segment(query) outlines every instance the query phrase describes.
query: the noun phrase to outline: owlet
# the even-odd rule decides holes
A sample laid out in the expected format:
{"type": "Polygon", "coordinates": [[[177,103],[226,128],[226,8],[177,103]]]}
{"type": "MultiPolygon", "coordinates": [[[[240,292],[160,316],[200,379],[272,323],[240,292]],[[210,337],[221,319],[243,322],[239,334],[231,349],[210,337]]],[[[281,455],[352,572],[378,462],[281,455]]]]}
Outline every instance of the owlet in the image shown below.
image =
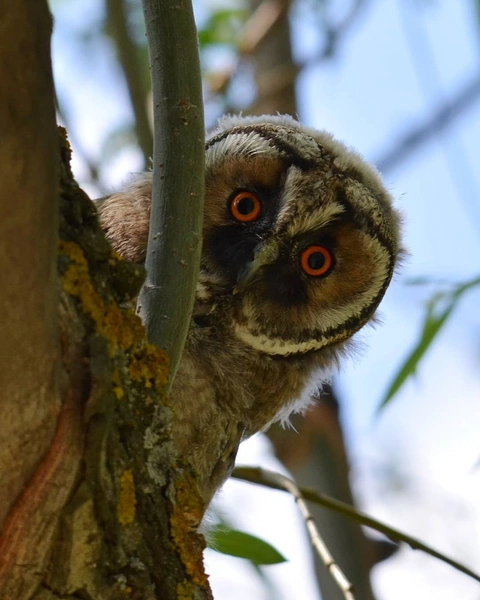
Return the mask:
{"type": "MultiPolygon", "coordinates": [[[[288,116],[226,117],[206,140],[206,192],[201,265],[194,309],[186,345],[171,393],[175,407],[174,437],[179,453],[189,460],[198,477],[199,488],[207,504],[232,469],[239,443],[272,423],[306,408],[313,390],[329,378],[353,335],[372,318],[389,284],[401,251],[399,217],[377,171],[354,152],[325,132],[305,127],[288,116]]],[[[144,262],[147,241],[151,193],[151,175],[145,175],[125,190],[98,202],[100,221],[114,249],[130,261],[144,262]]]]}

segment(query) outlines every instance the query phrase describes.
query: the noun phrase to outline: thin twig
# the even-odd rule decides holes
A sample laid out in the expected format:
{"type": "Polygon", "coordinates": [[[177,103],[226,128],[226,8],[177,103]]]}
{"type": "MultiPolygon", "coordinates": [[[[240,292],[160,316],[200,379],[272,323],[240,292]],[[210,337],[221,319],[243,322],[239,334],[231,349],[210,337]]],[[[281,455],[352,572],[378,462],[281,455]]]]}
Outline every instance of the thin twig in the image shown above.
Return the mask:
{"type": "Polygon", "coordinates": [[[330,552],[319,532],[313,517],[309,510],[302,492],[295,482],[282,474],[259,468],[241,467],[236,467],[231,475],[235,478],[277,489],[289,492],[293,496],[305,522],[310,539],[313,547],[343,594],[345,600],[355,600],[353,592],[353,586],[342,571],[330,552]]]}
{"type": "MultiPolygon", "coordinates": [[[[480,583],[480,576],[460,563],[435,550],[418,540],[367,515],[347,504],[310,488],[300,487],[299,492],[304,499],[344,516],[356,522],[382,533],[393,541],[406,543],[413,549],[422,551],[446,563],[480,583]]],[[[282,481],[285,476],[257,467],[240,467],[234,469],[232,477],[252,483],[279,490],[291,492],[285,486],[282,481]]]]}
{"type": "Polygon", "coordinates": [[[380,154],[378,159],[373,162],[380,171],[384,173],[395,168],[411,155],[416,149],[441,132],[445,130],[468,109],[473,107],[480,97],[480,75],[475,75],[470,81],[459,90],[456,94],[437,109],[431,112],[431,116],[421,123],[410,128],[404,136],[391,148],[380,154]]]}
{"type": "Polygon", "coordinates": [[[353,589],[352,585],[338,565],[328,549],[317,528],[315,521],[308,508],[299,489],[293,481],[283,475],[276,473],[272,473],[277,481],[283,485],[284,489],[293,495],[305,522],[311,541],[313,547],[342,592],[346,600],[354,600],[353,589]]]}
{"type": "Polygon", "coordinates": [[[146,261],[147,279],[139,297],[138,310],[146,327],[148,340],[167,351],[170,359],[169,385],[173,381],[189,328],[199,270],[204,196],[204,128],[202,94],[196,31],[191,0],[143,0],[151,69],[154,112],[154,142],[152,203],[146,261]]]}
{"type": "MultiPolygon", "coordinates": [[[[234,76],[238,71],[241,63],[255,52],[259,45],[264,42],[271,30],[289,7],[289,3],[284,0],[265,0],[250,17],[244,25],[239,39],[237,60],[230,68],[222,73],[206,78],[210,83],[207,93],[213,95],[224,94],[234,76]]],[[[277,88],[282,87],[295,80],[298,75],[304,68],[317,65],[324,61],[331,59],[339,43],[356,21],[368,0],[356,0],[347,16],[335,27],[328,28],[326,32],[326,40],[322,50],[302,62],[296,64],[285,72],[272,74],[272,83],[277,88]]],[[[266,87],[270,85],[269,81],[266,87]]]]}
{"type": "Polygon", "coordinates": [[[242,32],[238,47],[239,54],[243,56],[250,55],[254,53],[256,49],[265,39],[284,13],[288,10],[289,2],[285,0],[263,0],[249,17],[242,28],[242,32]]]}

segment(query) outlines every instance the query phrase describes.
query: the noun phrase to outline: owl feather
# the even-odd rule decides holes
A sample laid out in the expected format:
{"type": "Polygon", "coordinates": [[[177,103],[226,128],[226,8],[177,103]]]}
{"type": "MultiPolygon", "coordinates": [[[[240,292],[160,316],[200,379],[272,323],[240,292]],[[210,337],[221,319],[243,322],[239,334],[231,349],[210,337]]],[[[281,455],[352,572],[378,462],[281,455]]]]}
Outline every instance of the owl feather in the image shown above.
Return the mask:
{"type": "MultiPolygon", "coordinates": [[[[199,488],[207,504],[232,470],[239,443],[277,420],[287,420],[290,413],[304,410],[311,400],[313,390],[329,379],[345,352],[353,335],[371,320],[389,284],[401,253],[400,219],[377,171],[358,154],[328,133],[305,127],[289,116],[233,117],[223,118],[206,140],[206,188],[201,265],[190,331],[170,396],[175,406],[174,439],[179,453],[190,462],[197,476],[199,488]]],[[[114,249],[129,261],[144,262],[147,243],[152,182],[148,173],[121,192],[98,201],[99,219],[114,249]]]]}

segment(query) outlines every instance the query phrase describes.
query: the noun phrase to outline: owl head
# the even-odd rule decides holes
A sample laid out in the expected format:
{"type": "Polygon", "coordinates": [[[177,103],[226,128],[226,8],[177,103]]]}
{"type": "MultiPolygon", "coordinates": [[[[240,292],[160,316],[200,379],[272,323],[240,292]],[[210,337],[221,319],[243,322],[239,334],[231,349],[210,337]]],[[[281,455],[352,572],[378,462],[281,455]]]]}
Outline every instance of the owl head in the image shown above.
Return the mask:
{"type": "Polygon", "coordinates": [[[206,196],[200,294],[215,296],[217,306],[229,306],[224,312],[235,336],[251,348],[274,357],[300,356],[334,346],[347,339],[371,319],[389,284],[400,252],[399,217],[377,171],[357,154],[327,133],[304,127],[292,118],[284,116],[225,117],[206,141],[206,196]]]}
{"type": "MultiPolygon", "coordinates": [[[[327,133],[305,127],[288,116],[234,117],[224,117],[206,140],[206,187],[202,257],[197,296],[196,322],[221,327],[247,347],[271,357],[299,357],[339,345],[371,319],[388,286],[401,251],[399,217],[377,171],[356,153],[327,133]]],[[[151,177],[149,173],[125,191],[100,201],[99,208],[102,224],[114,248],[127,259],[140,261],[144,259],[147,241],[151,193],[151,177]]]]}

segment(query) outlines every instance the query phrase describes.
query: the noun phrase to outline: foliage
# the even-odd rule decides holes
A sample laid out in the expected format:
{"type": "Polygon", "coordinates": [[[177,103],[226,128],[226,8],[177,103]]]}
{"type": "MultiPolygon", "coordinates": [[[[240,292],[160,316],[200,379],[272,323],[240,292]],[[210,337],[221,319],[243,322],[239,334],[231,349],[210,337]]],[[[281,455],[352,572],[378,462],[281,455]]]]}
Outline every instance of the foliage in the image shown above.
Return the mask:
{"type": "Polygon", "coordinates": [[[238,38],[239,32],[248,15],[246,10],[217,9],[211,13],[204,25],[198,31],[198,36],[201,49],[213,45],[223,44],[228,45],[235,45],[238,38]]]}
{"type": "MultiPolygon", "coordinates": [[[[455,309],[458,307],[459,302],[466,292],[480,285],[480,278],[475,278],[466,282],[454,286],[451,290],[436,293],[427,304],[427,308],[422,330],[418,340],[412,350],[398,370],[382,400],[378,410],[382,410],[393,398],[405,382],[410,376],[414,375],[421,360],[437,338],[455,309]]],[[[423,279],[420,283],[426,282],[423,279]]]]}
{"type": "Polygon", "coordinates": [[[268,565],[281,563],[286,561],[287,559],[271,545],[265,541],[257,537],[241,531],[233,529],[223,524],[215,527],[211,532],[211,540],[208,545],[212,549],[221,553],[249,560],[256,565],[268,565]]]}

